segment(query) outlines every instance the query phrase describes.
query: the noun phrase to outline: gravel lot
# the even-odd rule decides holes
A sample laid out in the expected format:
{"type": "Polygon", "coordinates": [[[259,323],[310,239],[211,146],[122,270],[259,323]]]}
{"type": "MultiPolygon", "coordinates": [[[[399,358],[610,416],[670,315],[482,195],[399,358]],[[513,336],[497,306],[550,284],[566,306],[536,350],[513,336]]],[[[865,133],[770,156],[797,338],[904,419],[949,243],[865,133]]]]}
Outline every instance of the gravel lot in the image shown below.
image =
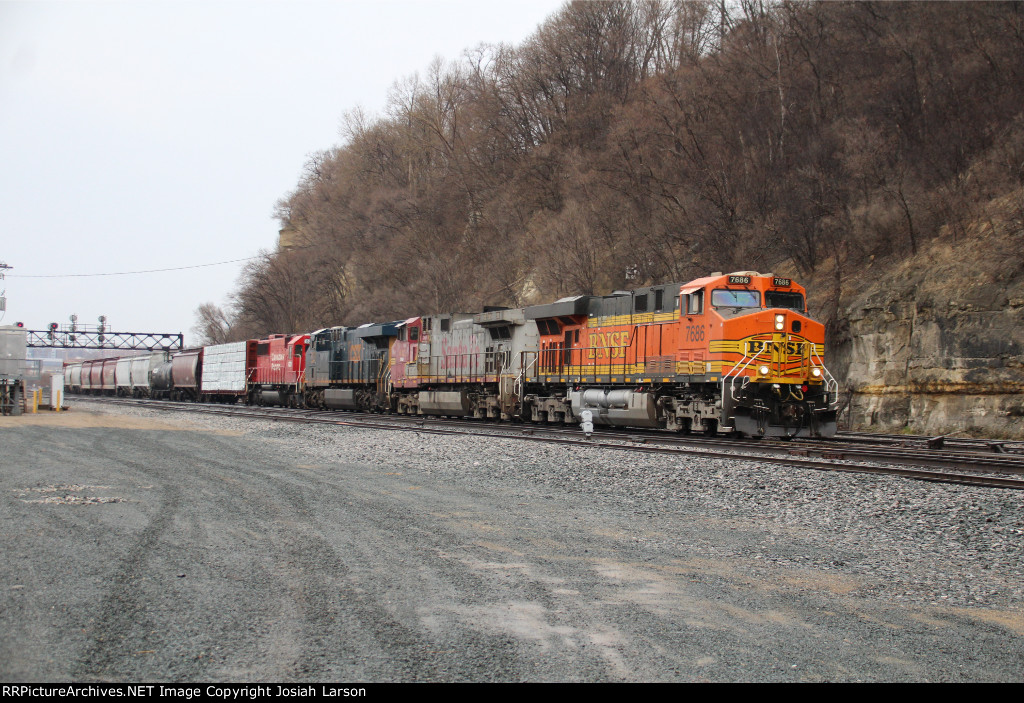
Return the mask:
{"type": "Polygon", "coordinates": [[[240,420],[177,412],[125,409],[74,400],[72,413],[0,420],[0,629],[0,677],[5,681],[68,680],[375,681],[534,680],[1019,681],[1024,679],[1024,502],[1019,492],[784,468],[754,462],[656,456],[505,440],[240,420]]]}

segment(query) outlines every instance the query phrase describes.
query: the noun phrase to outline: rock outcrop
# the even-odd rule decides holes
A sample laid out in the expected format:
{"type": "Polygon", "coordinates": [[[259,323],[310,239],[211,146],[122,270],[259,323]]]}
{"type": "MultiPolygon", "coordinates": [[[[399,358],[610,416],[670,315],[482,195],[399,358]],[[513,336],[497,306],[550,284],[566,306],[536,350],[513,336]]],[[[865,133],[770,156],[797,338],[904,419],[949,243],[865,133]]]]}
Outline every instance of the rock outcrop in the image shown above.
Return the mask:
{"type": "Polygon", "coordinates": [[[935,435],[953,432],[1024,439],[1024,233],[1017,218],[1010,216],[997,220],[989,220],[960,241],[936,240],[926,250],[877,276],[843,304],[849,331],[844,342],[834,349],[831,358],[840,386],[852,392],[849,410],[850,428],[890,432],[903,430],[935,435]]]}

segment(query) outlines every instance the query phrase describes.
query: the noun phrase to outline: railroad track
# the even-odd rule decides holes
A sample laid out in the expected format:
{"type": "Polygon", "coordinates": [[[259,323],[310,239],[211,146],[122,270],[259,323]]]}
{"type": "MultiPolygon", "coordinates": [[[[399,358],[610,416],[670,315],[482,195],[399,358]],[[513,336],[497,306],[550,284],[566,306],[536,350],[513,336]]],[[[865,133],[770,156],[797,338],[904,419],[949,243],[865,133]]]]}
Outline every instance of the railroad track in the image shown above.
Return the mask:
{"type": "Polygon", "coordinates": [[[933,449],[942,449],[973,452],[1024,455],[1024,442],[1011,440],[959,437],[947,435],[937,437],[921,435],[870,433],[841,432],[837,435],[843,442],[877,444],[887,444],[891,446],[923,446],[933,449]]]}
{"type": "Polygon", "coordinates": [[[171,411],[183,411],[284,422],[310,423],[396,431],[412,431],[443,435],[477,436],[616,450],[734,460],[742,459],[818,470],[893,475],[920,480],[999,488],[1024,489],[1024,456],[1007,453],[983,452],[979,442],[974,450],[951,450],[928,445],[925,438],[913,438],[910,442],[902,435],[884,435],[871,445],[869,435],[841,436],[834,440],[789,442],[689,435],[680,436],[663,432],[600,428],[588,439],[577,427],[536,424],[504,424],[473,420],[423,416],[409,416],[235,405],[227,405],[77,396],[76,400],[171,411]],[[894,438],[902,439],[904,443],[894,443],[894,438]]]}

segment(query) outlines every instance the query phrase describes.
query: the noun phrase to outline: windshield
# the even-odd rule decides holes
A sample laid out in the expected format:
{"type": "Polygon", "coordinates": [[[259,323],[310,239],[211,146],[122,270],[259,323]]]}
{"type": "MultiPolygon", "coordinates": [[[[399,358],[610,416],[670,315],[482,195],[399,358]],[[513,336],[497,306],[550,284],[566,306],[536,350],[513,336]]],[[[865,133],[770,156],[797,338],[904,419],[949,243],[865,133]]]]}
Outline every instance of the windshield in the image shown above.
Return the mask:
{"type": "Polygon", "coordinates": [[[782,308],[791,309],[796,311],[803,312],[805,306],[803,295],[799,293],[778,291],[767,291],[765,295],[767,308],[782,308]]]}
{"type": "Polygon", "coordinates": [[[717,289],[712,292],[712,305],[717,308],[722,307],[733,307],[756,308],[760,308],[760,295],[758,291],[742,290],[733,290],[717,289]]]}

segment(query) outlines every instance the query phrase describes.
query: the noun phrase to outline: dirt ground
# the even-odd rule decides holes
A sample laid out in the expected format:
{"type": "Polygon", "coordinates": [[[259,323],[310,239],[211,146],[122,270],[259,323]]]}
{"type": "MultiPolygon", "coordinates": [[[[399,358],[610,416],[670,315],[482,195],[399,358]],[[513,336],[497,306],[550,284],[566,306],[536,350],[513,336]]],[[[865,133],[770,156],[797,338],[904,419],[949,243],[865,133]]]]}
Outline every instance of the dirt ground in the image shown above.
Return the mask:
{"type": "Polygon", "coordinates": [[[16,416],[0,416],[0,429],[34,426],[77,429],[92,428],[114,428],[135,430],[204,431],[222,435],[236,436],[243,433],[237,432],[205,428],[200,424],[179,421],[165,421],[152,418],[107,414],[97,412],[72,410],[55,412],[48,410],[16,416]]]}

